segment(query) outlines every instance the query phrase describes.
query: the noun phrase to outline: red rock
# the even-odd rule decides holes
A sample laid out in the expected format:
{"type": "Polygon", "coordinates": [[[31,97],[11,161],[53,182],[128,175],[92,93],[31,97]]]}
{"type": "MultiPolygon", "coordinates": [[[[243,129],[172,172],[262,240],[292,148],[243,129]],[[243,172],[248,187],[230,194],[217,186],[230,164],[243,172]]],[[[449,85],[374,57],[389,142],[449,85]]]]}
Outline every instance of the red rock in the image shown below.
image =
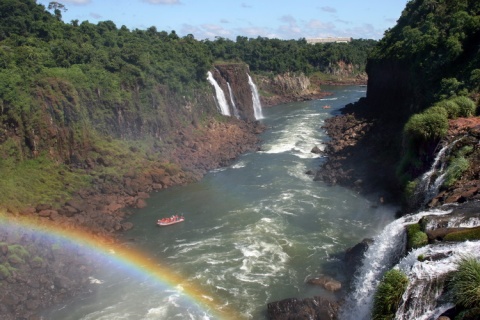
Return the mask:
{"type": "Polygon", "coordinates": [[[53,214],[57,214],[59,213],[55,210],[42,210],[38,212],[38,215],[41,217],[49,217],[53,214]]]}
{"type": "Polygon", "coordinates": [[[140,208],[139,209],[147,207],[147,204],[145,200],[140,198],[141,199],[137,199],[136,203],[135,207],[136,205],[136,208],[140,208]]]}

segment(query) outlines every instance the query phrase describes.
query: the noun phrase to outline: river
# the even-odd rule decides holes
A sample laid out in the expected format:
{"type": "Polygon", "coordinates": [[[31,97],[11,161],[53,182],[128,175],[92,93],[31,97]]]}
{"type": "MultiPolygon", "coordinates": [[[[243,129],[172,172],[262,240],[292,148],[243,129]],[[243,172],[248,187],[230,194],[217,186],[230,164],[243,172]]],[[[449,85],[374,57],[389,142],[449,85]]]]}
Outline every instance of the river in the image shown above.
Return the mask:
{"type": "Polygon", "coordinates": [[[118,271],[116,266],[108,266],[93,276],[98,282],[98,292],[55,308],[47,314],[47,319],[216,319],[214,308],[227,309],[240,319],[265,319],[267,302],[293,297],[303,298],[317,295],[335,298],[335,294],[318,287],[306,285],[304,280],[323,274],[341,281],[345,280],[340,259],[341,253],[363,239],[378,234],[383,227],[394,219],[395,208],[379,206],[349,189],[314,181],[305,171],[317,169],[325,158],[310,152],[315,145],[321,149],[328,138],[321,128],[325,119],[339,113],[340,108],[365,96],[366,86],[343,86],[323,88],[333,94],[321,100],[284,104],[263,110],[263,122],[268,128],[261,136],[261,151],[244,154],[229,166],[209,172],[200,182],[169,189],[150,195],[147,208],[136,210],[130,219],[135,227],[124,235],[128,247],[146,254],[152,262],[169,270],[199,288],[199,296],[216,302],[206,306],[182,292],[182,288],[174,285],[159,286],[150,276],[118,271]],[[166,227],[156,227],[156,220],[174,214],[184,214],[185,222],[166,227]]]}

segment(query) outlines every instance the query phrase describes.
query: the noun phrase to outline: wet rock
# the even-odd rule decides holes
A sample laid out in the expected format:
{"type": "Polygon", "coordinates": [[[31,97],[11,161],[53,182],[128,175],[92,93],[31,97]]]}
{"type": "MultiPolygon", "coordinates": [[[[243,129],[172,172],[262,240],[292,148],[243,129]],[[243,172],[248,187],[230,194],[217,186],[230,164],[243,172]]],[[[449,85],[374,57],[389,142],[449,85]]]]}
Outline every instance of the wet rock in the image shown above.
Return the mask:
{"type": "Polygon", "coordinates": [[[143,208],[147,207],[147,202],[143,199],[137,199],[135,206],[137,208],[143,208]]]}
{"type": "Polygon", "coordinates": [[[129,222],[126,222],[121,224],[123,230],[126,231],[127,231],[133,228],[133,223],[129,222]]]}
{"type": "Polygon", "coordinates": [[[59,213],[55,210],[51,210],[47,209],[48,210],[42,210],[38,212],[38,215],[41,217],[49,217],[53,214],[57,214],[59,213]]]}
{"type": "Polygon", "coordinates": [[[307,280],[308,285],[309,284],[321,286],[327,290],[333,292],[340,290],[342,287],[342,283],[332,278],[327,276],[321,275],[321,276],[307,280]]]}
{"type": "Polygon", "coordinates": [[[300,299],[292,298],[274,302],[268,303],[267,308],[267,315],[268,319],[273,320],[311,319],[320,319],[331,320],[335,319],[339,309],[339,303],[317,296],[312,298],[300,299]]]}
{"type": "Polygon", "coordinates": [[[344,258],[346,273],[348,278],[351,279],[355,273],[362,265],[363,258],[365,253],[368,249],[373,243],[373,239],[366,238],[359,243],[352,247],[347,249],[345,253],[345,258],[344,258]]]}
{"type": "Polygon", "coordinates": [[[311,153],[317,154],[321,154],[322,152],[322,150],[317,146],[316,146],[312,148],[311,153]]]}

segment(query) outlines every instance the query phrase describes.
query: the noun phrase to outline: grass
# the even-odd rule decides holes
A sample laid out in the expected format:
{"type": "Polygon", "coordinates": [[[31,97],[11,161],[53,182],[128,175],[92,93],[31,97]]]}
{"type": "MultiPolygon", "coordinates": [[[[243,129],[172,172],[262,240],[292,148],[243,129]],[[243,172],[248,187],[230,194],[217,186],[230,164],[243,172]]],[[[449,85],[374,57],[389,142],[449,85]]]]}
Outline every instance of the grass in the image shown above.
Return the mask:
{"type": "Polygon", "coordinates": [[[463,156],[459,156],[452,159],[449,164],[446,171],[445,178],[443,185],[445,187],[451,187],[462,175],[469,168],[470,164],[468,160],[464,157],[463,156]]]}
{"type": "Polygon", "coordinates": [[[446,241],[456,241],[460,242],[465,241],[479,240],[480,238],[480,227],[475,227],[477,228],[473,228],[459,231],[450,233],[445,236],[444,239],[446,241]]]}
{"type": "Polygon", "coordinates": [[[401,300],[401,298],[408,285],[408,279],[406,275],[397,269],[393,269],[387,272],[386,272],[376,291],[374,298],[374,304],[372,314],[372,320],[381,320],[394,319],[396,311],[401,300]]]}
{"type": "Polygon", "coordinates": [[[457,318],[464,319],[478,319],[480,316],[480,261],[479,261],[472,257],[465,257],[459,261],[457,270],[452,275],[449,281],[449,287],[451,291],[453,299],[456,304],[464,309],[457,318]]]}
{"type": "Polygon", "coordinates": [[[422,231],[421,232],[421,228],[420,224],[412,224],[407,226],[407,250],[409,250],[417,248],[424,246],[429,243],[428,242],[428,237],[426,233],[422,231]]]}
{"type": "Polygon", "coordinates": [[[66,166],[57,163],[45,156],[41,156],[37,158],[23,161],[16,164],[10,159],[1,159],[0,164],[2,168],[0,172],[0,205],[9,209],[21,209],[27,206],[42,203],[53,203],[68,200],[74,191],[82,187],[89,185],[89,179],[85,174],[68,170],[66,166]]]}

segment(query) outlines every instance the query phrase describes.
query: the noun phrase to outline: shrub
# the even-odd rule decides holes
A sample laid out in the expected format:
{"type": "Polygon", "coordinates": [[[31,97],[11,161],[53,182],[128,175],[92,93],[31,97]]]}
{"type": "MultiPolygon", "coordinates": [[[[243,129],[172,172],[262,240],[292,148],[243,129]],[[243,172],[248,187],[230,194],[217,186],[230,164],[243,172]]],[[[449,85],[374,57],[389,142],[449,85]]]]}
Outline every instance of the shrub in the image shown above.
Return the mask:
{"type": "Polygon", "coordinates": [[[448,118],[448,114],[447,110],[443,107],[438,105],[435,105],[423,111],[424,114],[428,114],[431,113],[436,114],[440,114],[445,117],[448,118]]]}
{"type": "Polygon", "coordinates": [[[393,319],[394,317],[402,296],[408,285],[408,279],[406,275],[400,271],[395,269],[386,272],[376,291],[374,298],[374,304],[372,314],[372,319],[377,320],[393,319]]]}
{"type": "Polygon", "coordinates": [[[443,185],[445,187],[449,187],[453,185],[462,175],[469,167],[470,166],[469,162],[465,157],[461,156],[460,157],[456,157],[451,160],[449,165],[448,166],[445,175],[445,179],[443,185]]]}
{"type": "Polygon", "coordinates": [[[407,199],[409,198],[413,198],[415,195],[416,189],[418,185],[418,180],[408,181],[404,189],[404,195],[407,199]]]}
{"type": "Polygon", "coordinates": [[[421,231],[421,227],[420,224],[412,224],[407,226],[407,250],[418,248],[428,244],[428,237],[426,233],[421,231]]]}
{"type": "Polygon", "coordinates": [[[480,262],[472,257],[465,257],[458,262],[458,268],[452,275],[449,282],[449,288],[451,289],[452,297],[457,306],[460,306],[467,309],[461,313],[469,317],[480,316],[480,262]]]}
{"type": "Polygon", "coordinates": [[[460,109],[459,105],[452,100],[442,100],[435,105],[436,107],[440,107],[446,110],[448,115],[448,119],[453,119],[458,118],[458,117],[460,113],[460,109]]]}
{"type": "Polygon", "coordinates": [[[1,266],[0,264],[0,280],[5,279],[11,276],[11,274],[9,270],[6,266],[2,264],[1,266]]]}
{"type": "Polygon", "coordinates": [[[443,138],[447,134],[448,128],[448,120],[444,114],[440,113],[426,112],[428,113],[415,114],[409,119],[404,128],[404,133],[411,138],[415,140],[427,141],[427,140],[443,138]]]}
{"type": "Polygon", "coordinates": [[[9,253],[13,255],[16,255],[22,258],[26,258],[29,257],[29,253],[25,247],[21,245],[17,244],[12,244],[14,245],[9,245],[8,248],[9,253]]]}
{"type": "Polygon", "coordinates": [[[474,101],[465,96],[459,96],[452,99],[450,100],[455,103],[456,103],[459,109],[458,112],[458,116],[463,117],[470,117],[474,115],[475,115],[477,107],[474,101]]]}

